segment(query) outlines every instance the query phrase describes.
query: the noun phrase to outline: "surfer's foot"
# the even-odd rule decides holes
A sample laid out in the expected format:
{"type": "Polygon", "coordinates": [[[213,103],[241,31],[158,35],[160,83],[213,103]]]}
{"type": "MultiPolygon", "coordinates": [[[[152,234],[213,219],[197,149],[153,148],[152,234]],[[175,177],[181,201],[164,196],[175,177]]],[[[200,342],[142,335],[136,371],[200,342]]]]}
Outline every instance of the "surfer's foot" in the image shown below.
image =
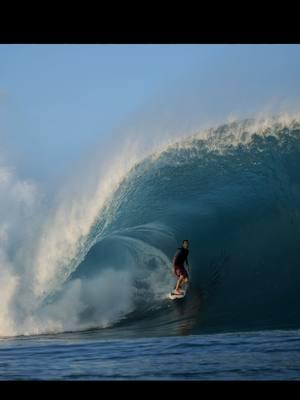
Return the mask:
{"type": "Polygon", "coordinates": [[[179,295],[180,295],[184,293],[180,290],[173,290],[172,294],[179,295]]]}

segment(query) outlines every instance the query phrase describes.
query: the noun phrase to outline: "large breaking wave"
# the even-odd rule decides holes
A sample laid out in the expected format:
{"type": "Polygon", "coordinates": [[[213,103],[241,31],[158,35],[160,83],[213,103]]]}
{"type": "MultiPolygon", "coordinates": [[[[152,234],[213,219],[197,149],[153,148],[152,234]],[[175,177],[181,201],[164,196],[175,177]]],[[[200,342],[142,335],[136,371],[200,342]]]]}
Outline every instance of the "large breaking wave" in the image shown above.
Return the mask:
{"type": "Polygon", "coordinates": [[[57,198],[56,205],[49,208],[47,218],[33,183],[21,183],[3,168],[0,175],[1,190],[5,193],[1,205],[1,280],[0,335],[5,336],[63,332],[103,328],[135,330],[140,334],[197,333],[205,331],[294,327],[300,327],[300,235],[300,118],[287,116],[274,118],[237,121],[184,138],[143,157],[127,157],[125,169],[118,156],[101,172],[95,171],[97,186],[85,185],[85,191],[74,193],[64,202],[57,198]],[[188,296],[179,303],[169,301],[164,297],[175,281],[170,272],[171,260],[181,240],[190,239],[191,286],[188,296]],[[15,212],[7,213],[8,204],[15,212]]]}

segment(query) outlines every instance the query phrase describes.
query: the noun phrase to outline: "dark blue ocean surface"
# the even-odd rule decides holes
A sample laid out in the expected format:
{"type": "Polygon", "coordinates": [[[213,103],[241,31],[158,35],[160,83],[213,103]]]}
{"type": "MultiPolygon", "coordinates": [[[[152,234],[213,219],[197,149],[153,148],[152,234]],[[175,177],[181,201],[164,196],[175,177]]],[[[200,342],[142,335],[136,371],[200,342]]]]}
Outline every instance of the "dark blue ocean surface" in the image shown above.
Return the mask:
{"type": "Polygon", "coordinates": [[[300,331],[292,331],[269,331],[183,336],[119,339],[99,339],[99,333],[64,334],[59,337],[33,337],[14,339],[5,339],[0,342],[0,380],[300,380],[300,331]]]}

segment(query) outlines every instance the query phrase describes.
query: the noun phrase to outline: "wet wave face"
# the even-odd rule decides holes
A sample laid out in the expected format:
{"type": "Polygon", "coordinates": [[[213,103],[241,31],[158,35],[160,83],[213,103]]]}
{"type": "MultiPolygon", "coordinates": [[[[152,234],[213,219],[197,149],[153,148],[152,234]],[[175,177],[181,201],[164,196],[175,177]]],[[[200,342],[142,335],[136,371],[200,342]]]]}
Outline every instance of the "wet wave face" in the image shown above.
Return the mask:
{"type": "MultiPolygon", "coordinates": [[[[134,163],[111,187],[111,192],[102,203],[86,194],[85,217],[86,225],[82,224],[75,207],[67,215],[60,210],[47,219],[47,227],[39,231],[39,241],[30,240],[30,248],[34,256],[20,268],[21,262],[9,261],[7,248],[2,249],[1,269],[5,290],[1,291],[0,336],[81,331],[92,329],[134,332],[141,336],[244,330],[287,328],[300,326],[300,126],[299,118],[278,117],[270,119],[237,121],[184,138],[134,163]],[[190,240],[191,284],[186,299],[171,302],[165,296],[175,283],[171,273],[171,261],[183,238],[190,240]],[[89,213],[92,208],[95,217],[89,219],[89,213]]],[[[28,254],[27,248],[24,243],[20,245],[23,254],[28,254]]]]}

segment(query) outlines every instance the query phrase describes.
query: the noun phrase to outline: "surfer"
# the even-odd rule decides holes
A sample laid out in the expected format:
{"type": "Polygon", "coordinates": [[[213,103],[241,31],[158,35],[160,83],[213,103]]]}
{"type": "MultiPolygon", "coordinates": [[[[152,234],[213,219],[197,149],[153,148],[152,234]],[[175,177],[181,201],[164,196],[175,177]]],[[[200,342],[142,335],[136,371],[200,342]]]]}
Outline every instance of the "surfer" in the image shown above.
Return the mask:
{"type": "Polygon", "coordinates": [[[173,266],[172,268],[173,274],[177,276],[178,278],[175,289],[171,292],[173,293],[171,294],[180,295],[183,293],[181,289],[182,285],[186,283],[188,283],[189,278],[188,273],[185,267],[184,263],[186,262],[186,265],[189,266],[188,259],[189,249],[188,251],[189,245],[189,241],[187,240],[183,240],[182,245],[182,247],[178,248],[173,260],[173,266]]]}

